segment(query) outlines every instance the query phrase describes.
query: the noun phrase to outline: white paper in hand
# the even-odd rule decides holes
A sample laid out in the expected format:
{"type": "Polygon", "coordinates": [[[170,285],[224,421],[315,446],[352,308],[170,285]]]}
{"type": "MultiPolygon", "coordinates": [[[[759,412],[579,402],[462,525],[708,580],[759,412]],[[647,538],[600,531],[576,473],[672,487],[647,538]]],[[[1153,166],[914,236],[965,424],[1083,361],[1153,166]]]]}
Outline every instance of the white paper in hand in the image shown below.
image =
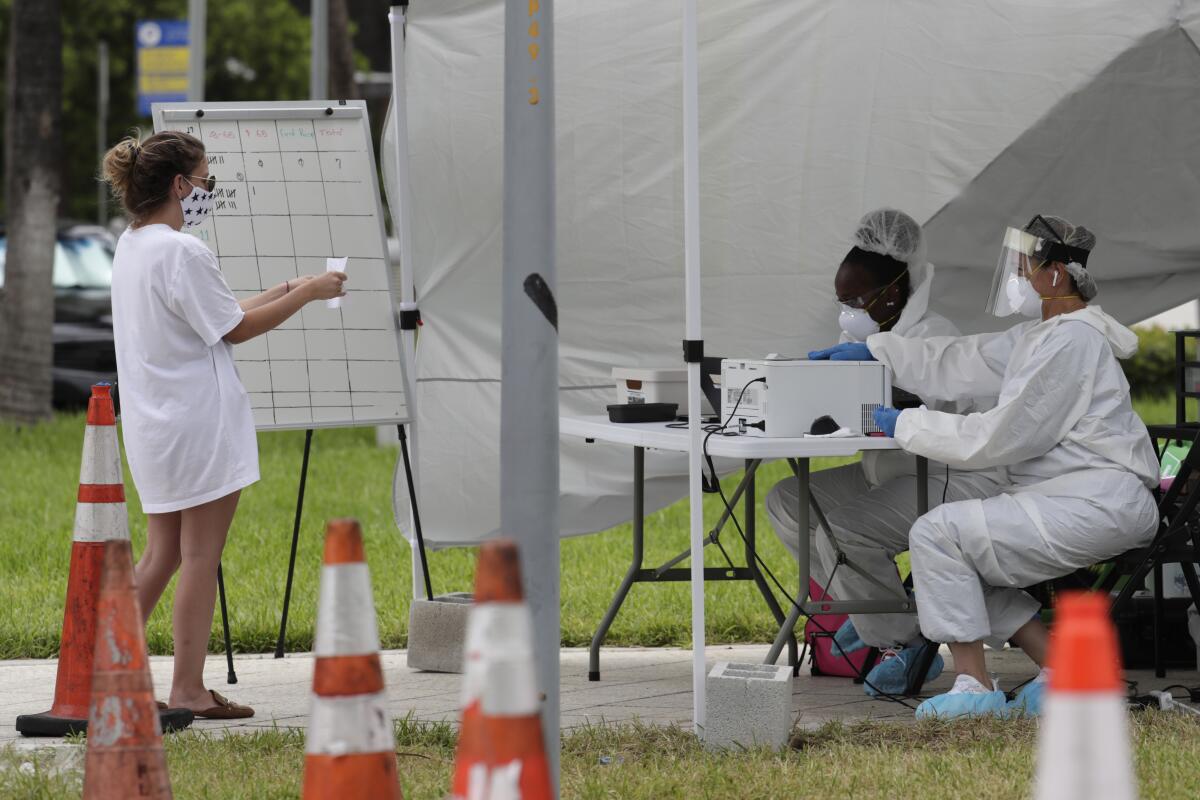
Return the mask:
{"type": "MultiPolygon", "coordinates": [[[[326,272],[335,271],[345,272],[345,269],[348,257],[337,258],[331,257],[326,260],[326,272]]],[[[337,309],[341,307],[342,297],[328,299],[326,302],[328,309],[337,309]]]]}

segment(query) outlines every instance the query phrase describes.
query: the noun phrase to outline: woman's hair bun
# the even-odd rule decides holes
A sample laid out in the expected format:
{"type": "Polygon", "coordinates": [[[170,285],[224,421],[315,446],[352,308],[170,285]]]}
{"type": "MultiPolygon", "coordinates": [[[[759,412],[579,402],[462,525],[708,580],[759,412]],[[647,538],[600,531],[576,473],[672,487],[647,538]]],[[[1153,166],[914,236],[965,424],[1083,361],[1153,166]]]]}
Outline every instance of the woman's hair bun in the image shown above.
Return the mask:
{"type": "Polygon", "coordinates": [[[102,168],[102,176],[112,187],[115,194],[119,197],[124,195],[130,184],[132,174],[141,146],[139,139],[136,133],[121,140],[107,152],[104,158],[102,168]]]}

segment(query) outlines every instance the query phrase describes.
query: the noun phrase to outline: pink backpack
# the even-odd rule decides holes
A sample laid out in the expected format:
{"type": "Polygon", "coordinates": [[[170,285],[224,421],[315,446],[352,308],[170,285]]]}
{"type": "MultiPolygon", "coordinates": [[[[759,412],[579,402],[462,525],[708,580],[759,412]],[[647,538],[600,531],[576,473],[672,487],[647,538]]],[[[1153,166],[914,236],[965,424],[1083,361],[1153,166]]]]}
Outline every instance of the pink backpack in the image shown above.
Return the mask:
{"type": "MultiPolygon", "coordinates": [[[[844,655],[835,644],[833,635],[849,616],[844,614],[811,616],[804,627],[804,639],[810,654],[811,675],[854,678],[857,683],[877,663],[880,653],[877,648],[869,647],[844,655]]],[[[818,583],[810,579],[810,596],[813,601],[832,600],[818,583]]]]}

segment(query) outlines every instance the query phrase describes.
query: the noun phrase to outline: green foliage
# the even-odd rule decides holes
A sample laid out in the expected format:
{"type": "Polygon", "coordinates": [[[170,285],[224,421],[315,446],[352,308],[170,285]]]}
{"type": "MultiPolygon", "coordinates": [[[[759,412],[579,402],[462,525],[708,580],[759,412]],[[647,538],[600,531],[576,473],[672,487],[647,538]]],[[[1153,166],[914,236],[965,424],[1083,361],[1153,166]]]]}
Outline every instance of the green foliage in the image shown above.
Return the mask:
{"type": "MultiPolygon", "coordinates": [[[[135,126],[147,133],[152,129],[151,121],[137,116],[136,87],[135,23],[150,19],[186,19],[187,0],[63,0],[64,69],[64,139],[62,216],[91,220],[96,217],[98,161],[96,130],[98,109],[97,86],[98,43],[108,42],[110,65],[110,113],[105,139],[110,146],[135,126]]],[[[288,0],[224,0],[207,4],[206,99],[212,101],[274,100],[300,99],[308,95],[310,23],[288,0]]],[[[7,22],[11,0],[0,0],[0,58],[6,58],[9,34],[7,22]]]]}
{"type": "MultiPolygon", "coordinates": [[[[778,751],[763,747],[721,752],[708,751],[690,730],[637,723],[583,726],[564,731],[562,742],[562,797],[583,800],[614,798],[919,797],[935,800],[966,797],[993,800],[1030,797],[1036,759],[1036,722],[985,718],[903,724],[892,722],[830,723],[814,731],[799,730],[791,747],[778,751]]],[[[285,721],[278,728],[260,727],[225,736],[195,729],[165,737],[165,751],[175,797],[231,800],[299,797],[304,769],[305,734],[285,721]]],[[[1130,717],[1129,730],[1139,796],[1148,800],[1174,800],[1200,794],[1200,725],[1188,714],[1149,712],[1130,717]]],[[[70,748],[0,749],[0,796],[74,800],[80,796],[83,754],[78,744],[70,748]]],[[[453,732],[447,724],[403,722],[396,730],[397,770],[406,800],[433,800],[446,797],[453,769],[453,732]]]]}
{"type": "Polygon", "coordinates": [[[1175,337],[1173,333],[1154,326],[1154,328],[1140,328],[1136,330],[1139,342],[1139,349],[1134,357],[1121,363],[1131,387],[1131,393],[1138,397],[1159,397],[1173,392],[1174,388],[1176,356],[1175,349],[1175,337]]]}

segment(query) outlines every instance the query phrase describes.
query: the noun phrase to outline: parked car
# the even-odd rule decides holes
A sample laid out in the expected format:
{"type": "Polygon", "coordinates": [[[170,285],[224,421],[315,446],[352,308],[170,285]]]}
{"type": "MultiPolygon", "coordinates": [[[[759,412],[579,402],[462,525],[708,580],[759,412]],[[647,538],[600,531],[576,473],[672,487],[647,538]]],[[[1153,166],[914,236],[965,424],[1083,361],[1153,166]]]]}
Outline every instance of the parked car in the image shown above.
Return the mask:
{"type": "MultiPolygon", "coordinates": [[[[56,408],[67,409],[86,406],[92,383],[116,380],[116,364],[111,312],[111,284],[116,238],[103,227],[64,221],[59,223],[53,269],[53,281],[55,296],[55,319],[53,329],[53,403],[56,408]]],[[[0,223],[0,293],[4,285],[4,269],[7,251],[5,229],[0,223]]]]}

